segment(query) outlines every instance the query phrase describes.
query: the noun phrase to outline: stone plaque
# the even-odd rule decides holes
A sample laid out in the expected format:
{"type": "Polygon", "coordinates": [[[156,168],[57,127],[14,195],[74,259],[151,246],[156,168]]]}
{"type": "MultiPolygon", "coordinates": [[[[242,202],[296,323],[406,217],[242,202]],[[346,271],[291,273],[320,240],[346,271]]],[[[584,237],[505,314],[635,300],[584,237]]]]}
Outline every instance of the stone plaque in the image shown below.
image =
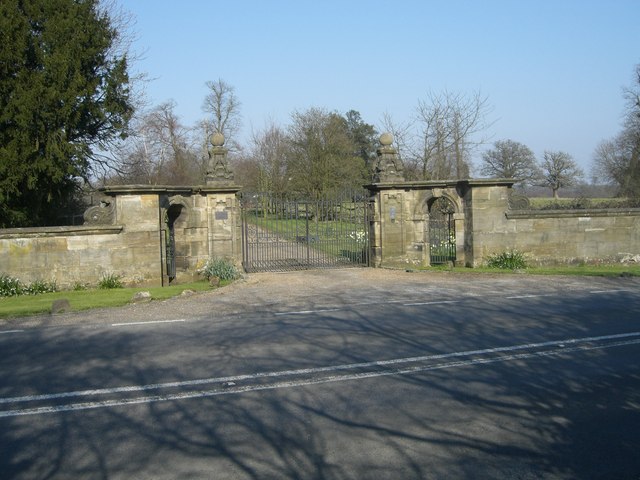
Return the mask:
{"type": "Polygon", "coordinates": [[[216,211],[215,214],[215,219],[218,220],[227,220],[228,218],[228,213],[225,209],[224,211],[216,211]]]}

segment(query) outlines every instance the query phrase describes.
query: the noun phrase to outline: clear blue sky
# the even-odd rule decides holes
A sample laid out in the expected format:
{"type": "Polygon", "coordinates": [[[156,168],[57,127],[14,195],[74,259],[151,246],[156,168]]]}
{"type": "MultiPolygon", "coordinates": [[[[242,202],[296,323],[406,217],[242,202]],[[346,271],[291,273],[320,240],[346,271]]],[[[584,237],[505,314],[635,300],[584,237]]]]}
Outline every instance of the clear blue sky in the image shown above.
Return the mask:
{"type": "MultiPolygon", "coordinates": [[[[640,0],[476,0],[398,0],[394,2],[371,0],[181,0],[118,0],[120,5],[136,17],[134,50],[144,54],[134,69],[147,73],[152,80],[146,90],[153,105],[172,99],[183,122],[189,125],[204,117],[201,107],[206,92],[205,81],[222,79],[234,87],[242,106],[244,133],[263,128],[268,119],[286,126],[292,112],[318,107],[343,113],[351,109],[359,111],[364,121],[379,127],[385,110],[398,122],[411,118],[420,99],[426,99],[429,91],[471,94],[480,89],[492,107],[491,141],[509,139],[526,144],[540,159],[545,149],[567,151],[588,171],[596,144],[619,133],[624,106],[621,89],[632,85],[634,68],[640,61],[640,0]]],[[[482,148],[473,160],[477,165],[482,148]]]]}

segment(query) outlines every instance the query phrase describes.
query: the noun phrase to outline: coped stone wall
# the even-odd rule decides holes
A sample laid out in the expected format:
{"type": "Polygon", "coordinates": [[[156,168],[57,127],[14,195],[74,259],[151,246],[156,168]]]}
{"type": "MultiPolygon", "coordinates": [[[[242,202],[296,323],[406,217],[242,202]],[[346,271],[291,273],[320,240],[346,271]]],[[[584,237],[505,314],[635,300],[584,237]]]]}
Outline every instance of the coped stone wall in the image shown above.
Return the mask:
{"type": "Polygon", "coordinates": [[[78,227],[53,227],[6,229],[0,231],[0,272],[30,283],[38,280],[53,281],[61,288],[71,288],[78,284],[96,285],[105,275],[116,275],[127,285],[165,285],[175,281],[188,281],[199,278],[198,271],[211,256],[225,257],[240,264],[241,251],[239,214],[235,197],[238,187],[173,187],[133,185],[103,188],[104,198],[100,206],[92,207],[85,212],[85,225],[78,227]],[[174,242],[175,271],[171,274],[168,268],[168,243],[174,242]]]}
{"type": "Polygon", "coordinates": [[[529,256],[532,263],[539,264],[617,262],[630,255],[634,256],[640,253],[640,209],[631,209],[627,210],[585,210],[537,212],[510,212],[505,216],[515,232],[515,246],[529,256]]]}
{"type": "MultiPolygon", "coordinates": [[[[131,263],[131,256],[133,252],[128,243],[123,241],[122,226],[80,227],[23,228],[0,230],[0,273],[7,274],[29,284],[35,280],[54,281],[62,288],[69,288],[77,284],[91,283],[95,285],[104,274],[117,272],[128,271],[127,262],[131,263]]],[[[146,273],[144,267],[137,270],[138,278],[134,278],[133,271],[128,281],[143,280],[146,273]]]]}
{"type": "Polygon", "coordinates": [[[515,249],[525,254],[529,263],[533,265],[579,263],[617,262],[624,256],[640,254],[640,209],[608,209],[544,211],[528,209],[528,200],[517,197],[509,183],[470,182],[467,197],[468,239],[464,262],[469,266],[482,266],[489,255],[515,249]]]}

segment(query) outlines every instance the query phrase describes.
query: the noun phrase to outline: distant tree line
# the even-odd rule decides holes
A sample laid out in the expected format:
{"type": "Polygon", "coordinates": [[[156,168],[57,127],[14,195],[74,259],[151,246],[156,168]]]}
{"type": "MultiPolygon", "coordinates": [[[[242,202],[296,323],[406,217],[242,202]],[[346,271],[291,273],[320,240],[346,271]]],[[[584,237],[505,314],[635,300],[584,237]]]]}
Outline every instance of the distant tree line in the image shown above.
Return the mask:
{"type": "Polygon", "coordinates": [[[501,140],[494,143],[492,148],[483,153],[480,171],[484,176],[512,179],[520,186],[544,186],[550,188],[554,198],[558,198],[560,189],[576,185],[583,179],[584,173],[572,157],[568,153],[560,151],[545,151],[542,160],[538,162],[532,150],[525,145],[511,140],[501,140]]]}

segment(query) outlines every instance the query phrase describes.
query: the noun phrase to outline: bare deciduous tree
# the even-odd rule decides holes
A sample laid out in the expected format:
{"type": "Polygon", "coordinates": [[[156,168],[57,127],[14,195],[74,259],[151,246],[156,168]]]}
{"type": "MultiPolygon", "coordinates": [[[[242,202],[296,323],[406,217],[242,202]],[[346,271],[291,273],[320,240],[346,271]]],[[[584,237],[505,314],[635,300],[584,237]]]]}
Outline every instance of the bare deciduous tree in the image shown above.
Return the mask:
{"type": "Polygon", "coordinates": [[[226,147],[236,151],[240,149],[237,139],[237,136],[242,125],[240,110],[241,104],[235,93],[234,87],[230,85],[220,78],[216,81],[207,81],[206,85],[209,91],[204,100],[202,108],[204,112],[212,115],[203,121],[203,129],[205,133],[205,138],[216,132],[222,133],[226,140],[226,147]]]}
{"type": "Polygon", "coordinates": [[[559,198],[558,190],[561,188],[574,185],[584,176],[583,172],[569,154],[561,151],[555,152],[549,151],[545,151],[543,160],[541,165],[543,172],[542,186],[550,187],[554,198],[559,198]]]}
{"type": "Polygon", "coordinates": [[[536,161],[533,151],[524,144],[510,140],[495,141],[493,148],[485,152],[482,157],[482,165],[480,170],[483,175],[500,178],[508,178],[513,179],[519,184],[533,184],[541,178],[542,173],[536,161]]]}
{"type": "Polygon", "coordinates": [[[254,179],[256,188],[262,192],[271,192],[277,195],[283,195],[286,191],[288,182],[287,169],[287,160],[289,156],[290,146],[286,133],[278,126],[271,121],[262,131],[252,133],[251,139],[250,156],[257,168],[257,178],[254,179]]]}
{"type": "Polygon", "coordinates": [[[174,185],[196,183],[200,181],[201,174],[192,145],[191,131],[183,125],[175,112],[175,102],[171,101],[159,105],[137,118],[131,136],[117,153],[119,178],[112,178],[112,182],[159,184],[170,184],[174,185]]]}
{"type": "Polygon", "coordinates": [[[489,109],[488,99],[477,92],[470,96],[455,94],[446,91],[442,94],[438,95],[430,93],[427,100],[420,100],[416,112],[416,123],[420,129],[421,147],[419,155],[421,161],[424,179],[468,178],[471,167],[469,154],[474,147],[486,141],[482,138],[474,138],[477,134],[487,129],[486,117],[489,109]]]}
{"type": "Polygon", "coordinates": [[[624,90],[624,97],[627,103],[627,109],[622,131],[611,140],[603,141],[597,148],[594,155],[594,162],[592,168],[593,175],[617,186],[619,195],[636,199],[640,198],[640,65],[636,65],[635,74],[635,84],[631,87],[624,90]]]}

